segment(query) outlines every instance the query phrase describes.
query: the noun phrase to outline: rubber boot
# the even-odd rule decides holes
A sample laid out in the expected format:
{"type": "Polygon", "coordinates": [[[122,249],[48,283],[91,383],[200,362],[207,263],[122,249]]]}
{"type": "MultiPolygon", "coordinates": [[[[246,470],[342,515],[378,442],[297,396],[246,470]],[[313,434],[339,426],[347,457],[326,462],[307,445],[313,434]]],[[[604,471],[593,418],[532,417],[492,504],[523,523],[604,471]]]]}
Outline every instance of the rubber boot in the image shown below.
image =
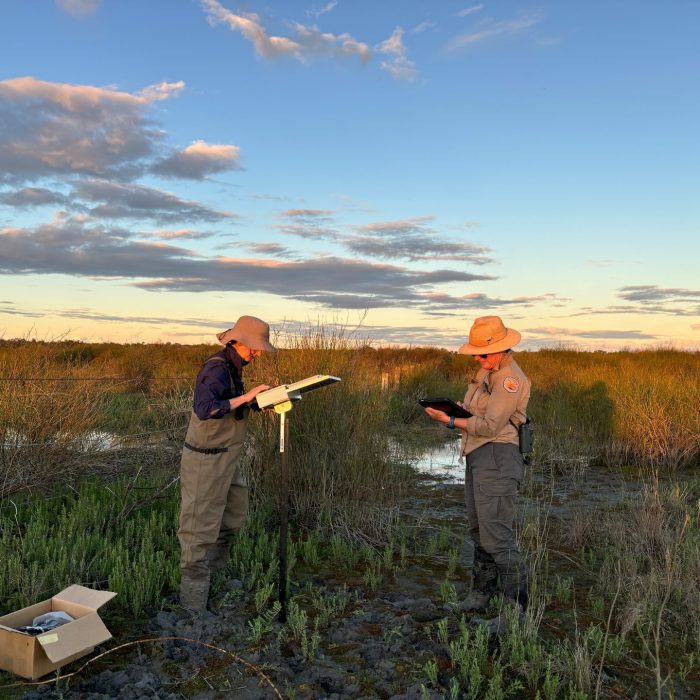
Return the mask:
{"type": "Polygon", "coordinates": [[[478,546],[476,549],[476,559],[473,571],[472,583],[472,588],[460,604],[459,609],[464,612],[478,611],[482,612],[486,610],[491,599],[497,592],[497,573],[495,565],[490,562],[485,562],[482,560],[483,552],[478,546]]]}
{"type": "Polygon", "coordinates": [[[207,555],[210,573],[210,580],[213,580],[216,575],[227,567],[229,560],[230,546],[230,542],[222,543],[217,543],[207,548],[207,555]]]}
{"type": "MultiPolygon", "coordinates": [[[[515,620],[517,624],[522,624],[525,618],[525,612],[528,602],[528,585],[526,580],[520,586],[515,594],[511,591],[504,594],[504,604],[513,610],[515,614],[510,618],[515,620]]],[[[500,614],[494,618],[486,620],[477,618],[472,619],[474,623],[484,626],[487,630],[489,637],[500,637],[505,635],[508,630],[509,620],[504,609],[500,614]]]]}
{"type": "Polygon", "coordinates": [[[486,610],[493,594],[489,592],[473,589],[461,602],[459,605],[459,610],[463,612],[468,612],[477,611],[482,612],[486,610]]]}
{"type": "Polygon", "coordinates": [[[209,589],[209,579],[198,579],[194,580],[187,577],[183,576],[181,580],[180,589],[180,604],[185,608],[194,612],[205,612],[207,608],[209,589]]]}

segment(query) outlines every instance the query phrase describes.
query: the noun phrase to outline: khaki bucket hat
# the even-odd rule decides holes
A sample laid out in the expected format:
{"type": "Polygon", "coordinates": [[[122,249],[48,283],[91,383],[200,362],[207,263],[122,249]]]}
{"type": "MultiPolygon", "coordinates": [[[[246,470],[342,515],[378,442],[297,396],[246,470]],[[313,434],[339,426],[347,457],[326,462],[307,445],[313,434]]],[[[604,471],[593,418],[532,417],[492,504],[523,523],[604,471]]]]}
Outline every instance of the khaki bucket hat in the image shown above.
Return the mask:
{"type": "Polygon", "coordinates": [[[498,353],[510,349],[521,341],[521,334],[514,329],[506,328],[499,316],[486,316],[475,319],[469,334],[469,341],[460,347],[458,352],[462,354],[473,355],[498,353]]]}
{"type": "Polygon", "coordinates": [[[217,338],[223,346],[233,340],[238,341],[252,349],[274,352],[277,350],[269,341],[269,324],[256,317],[245,315],[240,317],[232,328],[217,334],[217,338]]]}

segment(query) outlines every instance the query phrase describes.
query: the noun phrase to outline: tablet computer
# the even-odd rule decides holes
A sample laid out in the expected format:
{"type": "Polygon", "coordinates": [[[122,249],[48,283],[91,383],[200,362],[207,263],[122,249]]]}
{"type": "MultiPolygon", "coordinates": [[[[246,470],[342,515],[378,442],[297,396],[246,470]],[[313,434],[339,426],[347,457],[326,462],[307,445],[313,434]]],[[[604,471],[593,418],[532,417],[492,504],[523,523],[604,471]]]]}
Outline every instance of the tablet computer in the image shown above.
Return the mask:
{"type": "Polygon", "coordinates": [[[424,407],[428,407],[443,411],[449,416],[454,416],[457,418],[469,418],[472,414],[456,402],[448,398],[438,397],[440,398],[429,398],[427,397],[419,399],[418,403],[424,407]]]}

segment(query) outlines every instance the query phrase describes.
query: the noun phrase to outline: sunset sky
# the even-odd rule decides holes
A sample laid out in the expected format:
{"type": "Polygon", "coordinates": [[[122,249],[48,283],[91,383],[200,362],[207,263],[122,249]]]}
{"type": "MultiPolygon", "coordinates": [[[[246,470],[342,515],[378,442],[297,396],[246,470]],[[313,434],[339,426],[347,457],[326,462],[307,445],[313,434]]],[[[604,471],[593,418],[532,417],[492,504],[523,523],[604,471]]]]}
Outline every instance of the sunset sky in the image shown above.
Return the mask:
{"type": "Polygon", "coordinates": [[[241,314],[259,315],[279,331],[319,323],[346,325],[376,344],[459,346],[476,316],[496,314],[522,333],[524,348],[565,345],[589,349],[659,347],[700,348],[700,1],[460,2],[449,0],[290,0],[4,0],[0,6],[0,337],[132,342],[211,342],[241,314]]]}

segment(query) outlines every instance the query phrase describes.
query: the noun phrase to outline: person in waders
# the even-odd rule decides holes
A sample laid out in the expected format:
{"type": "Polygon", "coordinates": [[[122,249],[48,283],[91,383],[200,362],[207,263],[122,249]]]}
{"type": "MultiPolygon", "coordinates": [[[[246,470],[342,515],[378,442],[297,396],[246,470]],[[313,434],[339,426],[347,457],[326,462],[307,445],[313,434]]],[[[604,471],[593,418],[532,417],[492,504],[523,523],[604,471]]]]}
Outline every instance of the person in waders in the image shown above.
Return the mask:
{"type": "Polygon", "coordinates": [[[201,612],[207,609],[210,580],[227,565],[231,542],[242,526],[248,511],[248,490],[240,465],[250,407],[259,393],[271,387],[262,384],[246,392],[243,383],[243,367],[264,351],[276,352],[276,348],[269,342],[269,325],[260,319],[250,316],[241,316],[232,328],[218,334],[217,338],[224,348],[207,359],[202,366],[196,379],[193,407],[182,453],[180,478],[181,486],[181,504],[178,537],[181,548],[181,571],[180,604],[189,610],[201,612]]]}
{"type": "MultiPolygon", "coordinates": [[[[531,383],[517,364],[511,349],[522,339],[519,332],[506,327],[498,315],[476,318],[471,328],[468,341],[460,347],[459,353],[472,355],[480,365],[468,387],[462,405],[473,415],[468,418],[456,418],[431,408],[425,409],[430,418],[462,432],[461,456],[465,458],[465,497],[469,534],[466,544],[467,564],[472,574],[472,591],[460,605],[462,611],[485,610],[494,593],[500,593],[522,613],[528,604],[527,566],[517,544],[514,532],[515,498],[524,476],[525,465],[519,446],[519,427],[526,422],[531,383]]],[[[505,619],[500,616],[486,622],[490,632],[498,634],[505,630],[505,619]]]]}

